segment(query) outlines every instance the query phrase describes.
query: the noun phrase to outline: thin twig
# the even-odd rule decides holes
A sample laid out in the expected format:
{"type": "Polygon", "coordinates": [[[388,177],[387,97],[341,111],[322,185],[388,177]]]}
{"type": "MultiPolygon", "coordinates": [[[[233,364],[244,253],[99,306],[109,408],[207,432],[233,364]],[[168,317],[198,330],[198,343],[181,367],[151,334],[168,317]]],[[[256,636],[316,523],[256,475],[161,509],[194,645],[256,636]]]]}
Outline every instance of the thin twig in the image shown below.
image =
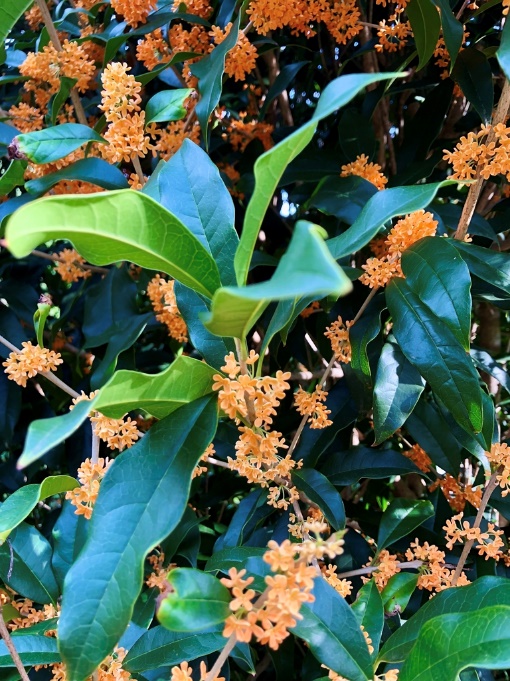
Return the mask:
{"type": "MultiPolygon", "coordinates": [[[[340,579],[357,576],[363,575],[370,574],[378,570],[380,568],[377,566],[369,566],[358,569],[349,571],[335,575],[340,579]]],[[[419,560],[413,560],[415,561],[403,562],[397,564],[398,567],[404,569],[412,569],[421,567],[423,565],[423,561],[419,560]]]]}
{"type": "MultiPolygon", "coordinates": [[[[48,253],[35,249],[30,252],[30,256],[31,255],[44,259],[56,262],[63,262],[62,258],[57,254],[48,253]]],[[[106,274],[110,271],[108,268],[96,266],[88,264],[84,264],[79,266],[96,273],[106,274]]],[[[8,249],[8,242],[4,239],[0,239],[0,247],[8,249]]]]}
{"type": "Polygon", "coordinates": [[[5,643],[9,653],[23,681],[30,681],[29,677],[26,671],[19,655],[15,647],[12,639],[5,622],[3,615],[3,607],[0,602],[0,634],[5,643]]]}
{"type": "MultiPolygon", "coordinates": [[[[498,484],[497,476],[499,471],[495,471],[491,476],[485,488],[479,508],[472,529],[479,529],[485,509],[492,494],[498,484]]],[[[450,586],[455,586],[461,574],[467,559],[469,553],[473,545],[475,540],[471,539],[465,543],[450,586]]]]}
{"type": "MultiPolygon", "coordinates": [[[[58,52],[62,52],[62,45],[54,24],[49,10],[45,0],[35,0],[41,12],[46,29],[55,48],[58,52]]],[[[70,93],[70,97],[74,107],[78,121],[82,124],[87,126],[88,124],[87,118],[77,90],[73,88],[70,93]]]]}
{"type": "Polygon", "coordinates": [[[146,182],[145,178],[138,155],[134,154],[132,157],[132,163],[138,177],[140,183],[142,187],[144,186],[146,182]]]}

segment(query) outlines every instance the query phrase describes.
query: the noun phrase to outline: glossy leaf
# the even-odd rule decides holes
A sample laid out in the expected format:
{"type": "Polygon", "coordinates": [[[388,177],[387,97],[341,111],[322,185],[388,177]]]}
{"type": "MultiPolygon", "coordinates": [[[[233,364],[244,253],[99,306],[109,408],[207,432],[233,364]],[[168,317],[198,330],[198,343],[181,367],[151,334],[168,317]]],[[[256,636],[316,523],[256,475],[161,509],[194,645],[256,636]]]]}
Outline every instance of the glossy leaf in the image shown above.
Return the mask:
{"type": "Polygon", "coordinates": [[[456,240],[452,240],[453,245],[458,249],[463,259],[466,263],[471,273],[495,287],[500,289],[510,295],[510,255],[507,253],[499,253],[490,249],[483,248],[456,240]]]}
{"type": "Polygon", "coordinates": [[[422,69],[428,62],[433,55],[439,38],[441,27],[440,16],[434,3],[430,0],[410,0],[406,7],[406,12],[409,19],[417,50],[419,59],[418,70],[422,69]]]}
{"type": "Polygon", "coordinates": [[[411,573],[402,572],[394,575],[389,579],[381,594],[385,613],[389,615],[398,614],[404,611],[417,585],[418,575],[411,573]]]}
{"type": "Polygon", "coordinates": [[[432,202],[440,188],[450,183],[448,182],[440,182],[431,184],[403,187],[390,188],[376,193],[366,204],[356,220],[344,233],[327,241],[327,245],[334,258],[338,260],[347,256],[363,248],[379,231],[384,224],[393,217],[407,214],[425,208],[432,202]]]}
{"type": "Polygon", "coordinates": [[[92,157],[79,160],[53,173],[50,173],[40,178],[28,181],[25,186],[28,192],[32,194],[41,194],[48,191],[59,182],[63,180],[78,180],[91,183],[108,190],[125,189],[129,187],[127,180],[121,170],[101,159],[92,157]]]}
{"type": "Polygon", "coordinates": [[[389,505],[384,512],[381,519],[377,543],[378,552],[396,542],[397,540],[410,534],[426,520],[434,515],[434,508],[431,502],[426,500],[419,500],[400,498],[396,498],[389,505]]]}
{"type": "Polygon", "coordinates": [[[462,90],[467,99],[473,106],[484,123],[488,124],[491,119],[494,102],[494,92],[491,68],[487,58],[482,51],[474,46],[470,46],[460,51],[452,72],[452,77],[462,90]]]}
{"type": "Polygon", "coordinates": [[[25,485],[14,492],[4,501],[0,507],[0,543],[4,542],[10,534],[22,521],[26,519],[40,501],[47,498],[73,489],[79,484],[76,479],[66,475],[58,475],[45,478],[41,484],[33,484],[25,485]]]}
{"type": "Polygon", "coordinates": [[[293,299],[297,296],[313,295],[318,298],[331,294],[344,295],[351,290],[352,286],[349,280],[331,257],[323,240],[324,231],[319,227],[305,221],[298,221],[287,251],[280,261],[274,275],[269,281],[244,287],[227,287],[219,289],[213,297],[210,317],[204,324],[214,334],[231,337],[244,338],[271,300],[293,299]]]}
{"type": "Polygon", "coordinates": [[[217,627],[206,631],[196,632],[176,632],[170,631],[161,626],[156,626],[149,630],[136,641],[123,661],[123,669],[132,673],[141,672],[166,666],[179,665],[183,658],[189,661],[208,655],[224,647],[225,639],[222,634],[223,627],[217,627]]]}
{"type": "Polygon", "coordinates": [[[188,568],[175,568],[169,574],[167,578],[173,589],[161,602],[157,614],[158,619],[165,628],[171,631],[184,632],[198,632],[223,622],[231,613],[228,605],[231,599],[229,590],[215,577],[199,570],[188,568]]]}
{"type": "Polygon", "coordinates": [[[425,382],[416,368],[406,358],[396,343],[389,341],[383,345],[378,364],[374,390],[373,412],[374,428],[376,437],[375,444],[379,444],[389,437],[404,424],[416,405],[425,386],[425,382]]]}
{"type": "Polygon", "coordinates": [[[25,161],[17,160],[13,160],[0,178],[0,196],[5,196],[11,192],[15,188],[24,184],[24,175],[27,163],[25,161]]]}
{"type": "Polygon", "coordinates": [[[292,479],[297,488],[308,496],[313,502],[317,504],[334,530],[337,531],[344,528],[346,519],[344,505],[340,494],[326,477],[318,471],[310,468],[302,468],[293,472],[292,479]]]}
{"type": "Polygon", "coordinates": [[[443,321],[465,350],[469,350],[471,326],[471,281],[468,267],[459,255],[458,250],[445,239],[438,239],[434,237],[426,237],[404,251],[402,258],[402,267],[408,285],[429,310],[443,321]]]}
{"type": "Polygon", "coordinates": [[[439,677],[445,681],[457,681],[459,673],[466,668],[473,667],[485,669],[506,669],[510,664],[510,647],[508,643],[508,632],[510,625],[510,605],[498,605],[480,609],[473,613],[459,613],[440,615],[424,625],[408,658],[404,663],[398,678],[404,681],[434,681],[439,677]]]}
{"type": "Polygon", "coordinates": [[[75,559],[83,545],[87,536],[88,522],[84,516],[75,514],[76,507],[67,500],[65,500],[58,518],[52,530],[51,534],[53,549],[53,553],[51,557],[51,567],[60,589],[62,589],[65,577],[75,559]]]}
{"type": "Polygon", "coordinates": [[[395,475],[401,475],[419,470],[411,461],[395,450],[388,449],[380,450],[361,446],[338,452],[333,452],[321,467],[321,472],[336,486],[348,485],[353,484],[362,478],[382,479],[395,475]]]}
{"type": "Polygon", "coordinates": [[[154,426],[141,440],[115,460],[102,482],[90,524],[87,542],[66,577],[59,629],[60,649],[72,681],[83,681],[113,648],[128,625],[143,579],[143,566],[146,555],[170,533],[180,520],[187,504],[192,471],[216,431],[217,409],[214,399],[203,398],[183,407],[154,426]],[[103,552],[104,545],[108,545],[108,555],[103,552]]]}
{"type": "Polygon", "coordinates": [[[24,206],[9,219],[6,232],[6,238],[11,252],[17,257],[24,257],[38,244],[53,239],[69,239],[86,260],[99,266],[126,260],[147,268],[162,271],[209,297],[219,285],[219,276],[216,264],[209,253],[178,218],[147,196],[131,190],[121,190],[112,192],[84,196],[76,195],[48,197],[24,206]]]}
{"type": "Polygon", "coordinates": [[[464,587],[449,589],[440,593],[421,607],[419,611],[406,622],[388,639],[383,648],[379,657],[381,661],[394,662],[399,662],[407,659],[417,639],[424,624],[433,618],[450,613],[475,613],[484,608],[496,605],[510,606],[510,585],[505,578],[489,576],[478,578],[473,584],[464,587]]]}
{"type": "Polygon", "coordinates": [[[501,36],[501,40],[499,48],[496,53],[499,64],[507,79],[510,79],[510,26],[505,22],[501,36]]]}
{"type": "Polygon", "coordinates": [[[240,242],[235,257],[235,268],[238,285],[245,284],[253,251],[261,224],[279,181],[289,163],[296,158],[312,139],[318,124],[321,120],[346,104],[367,86],[373,83],[390,78],[401,77],[402,74],[389,73],[387,74],[355,74],[342,76],[329,83],[324,90],[311,120],[258,158],[254,165],[255,188],[247,208],[240,242]]]}
{"type": "Polygon", "coordinates": [[[287,89],[294,79],[299,71],[306,65],[310,63],[309,61],[300,61],[284,65],[269,88],[259,115],[260,120],[263,120],[271,104],[283,91],[287,89]]]}
{"type": "Polygon", "coordinates": [[[60,76],[60,87],[57,93],[53,96],[48,104],[48,112],[46,116],[46,122],[48,125],[55,126],[57,122],[58,115],[62,107],[69,97],[71,91],[77,82],[77,79],[60,76]]]}
{"type": "Polygon", "coordinates": [[[375,656],[380,644],[381,637],[384,625],[384,612],[382,599],[374,580],[370,580],[367,584],[363,585],[359,591],[356,599],[352,606],[353,611],[359,623],[367,633],[372,641],[374,649],[373,656],[375,656]]]}
{"type": "MultiPolygon", "coordinates": [[[[29,667],[35,665],[49,665],[61,662],[61,659],[58,650],[56,638],[39,635],[35,635],[25,634],[25,635],[13,637],[13,642],[24,666],[29,667]]],[[[3,639],[0,643],[0,668],[4,668],[15,667],[15,665],[3,639]]]]}
{"type": "Polygon", "coordinates": [[[329,176],[321,181],[309,200],[307,205],[329,215],[333,215],[350,225],[354,223],[365,205],[378,191],[374,184],[358,176],[341,177],[329,176]]]}
{"type": "Polygon", "coordinates": [[[0,44],[3,44],[10,31],[22,15],[30,6],[33,0],[2,0],[2,11],[0,15],[0,44]]]}
{"type": "Polygon", "coordinates": [[[75,432],[86,420],[96,400],[78,403],[71,411],[63,415],[45,419],[35,420],[30,424],[22,453],[17,462],[17,469],[23,469],[39,459],[61,442],[62,442],[75,432]]]}
{"type": "Polygon", "coordinates": [[[226,548],[215,552],[207,562],[205,570],[211,572],[220,571],[227,574],[230,567],[235,567],[239,570],[244,568],[248,559],[254,556],[261,557],[266,550],[258,547],[238,546],[239,547],[226,548]]]}
{"type": "Polygon", "coordinates": [[[303,617],[291,631],[307,643],[311,651],[318,661],[339,674],[345,675],[350,681],[368,681],[374,677],[370,655],[356,616],[345,600],[321,577],[315,577],[313,593],[315,599],[314,603],[301,605],[300,613],[303,617]]]}
{"type": "Polygon", "coordinates": [[[455,16],[448,0],[436,0],[436,4],[440,10],[441,24],[445,43],[450,59],[450,71],[454,65],[462,45],[464,32],[463,25],[455,16]]]}
{"type": "Polygon", "coordinates": [[[213,257],[218,266],[221,282],[225,285],[235,284],[235,274],[233,268],[233,258],[239,240],[234,225],[235,217],[234,204],[216,166],[209,157],[198,145],[186,139],[178,150],[168,162],[161,161],[142,191],[157,201],[182,221],[213,257]]]}
{"type": "Polygon", "coordinates": [[[119,418],[133,409],[143,409],[160,420],[182,407],[212,392],[212,377],[216,371],[203,362],[181,355],[164,371],[155,375],[125,370],[117,371],[112,378],[101,390],[94,404],[95,409],[112,418],[119,418]]]}
{"type": "Polygon", "coordinates": [[[17,135],[17,143],[20,153],[24,154],[28,159],[37,164],[50,163],[61,159],[85,144],[90,142],[105,143],[104,139],[90,127],[75,123],[66,123],[33,132],[17,135]]]}
{"type": "Polygon", "coordinates": [[[180,120],[186,116],[186,109],[183,102],[188,98],[192,91],[189,87],[171,90],[164,90],[157,93],[148,100],[145,110],[146,114],[146,124],[180,120]]]}
{"type": "Polygon", "coordinates": [[[394,278],[386,288],[386,300],[394,322],[393,331],[403,353],[429,383],[432,389],[450,411],[458,423],[468,431],[480,432],[483,424],[482,398],[477,374],[471,361],[448,327],[441,322],[422,304],[403,278],[394,278]]]}

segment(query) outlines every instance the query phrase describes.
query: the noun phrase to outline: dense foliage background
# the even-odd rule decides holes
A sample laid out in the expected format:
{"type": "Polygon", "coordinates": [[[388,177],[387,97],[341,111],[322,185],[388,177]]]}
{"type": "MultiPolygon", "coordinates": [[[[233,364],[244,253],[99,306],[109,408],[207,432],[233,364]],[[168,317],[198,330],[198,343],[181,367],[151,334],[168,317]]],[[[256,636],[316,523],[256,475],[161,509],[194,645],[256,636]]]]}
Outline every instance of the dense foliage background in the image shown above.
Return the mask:
{"type": "Polygon", "coordinates": [[[389,0],[175,0],[0,0],[0,351],[5,371],[0,374],[0,580],[0,680],[83,681],[233,680],[440,681],[506,678],[510,664],[509,501],[510,479],[509,420],[510,198],[510,38],[504,1],[389,0]]]}

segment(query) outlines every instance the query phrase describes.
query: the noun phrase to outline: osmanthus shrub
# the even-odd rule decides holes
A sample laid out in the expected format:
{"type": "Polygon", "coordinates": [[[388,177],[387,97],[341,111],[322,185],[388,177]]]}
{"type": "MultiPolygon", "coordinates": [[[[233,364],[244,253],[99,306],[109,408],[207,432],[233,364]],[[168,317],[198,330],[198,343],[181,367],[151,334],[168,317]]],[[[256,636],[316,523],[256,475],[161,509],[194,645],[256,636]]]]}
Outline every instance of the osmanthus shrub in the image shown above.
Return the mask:
{"type": "Polygon", "coordinates": [[[504,1],[388,0],[2,0],[0,4],[0,351],[3,370],[0,374],[0,681],[170,681],[295,681],[445,681],[506,678],[510,663],[509,446],[510,248],[510,37],[504,1]]]}

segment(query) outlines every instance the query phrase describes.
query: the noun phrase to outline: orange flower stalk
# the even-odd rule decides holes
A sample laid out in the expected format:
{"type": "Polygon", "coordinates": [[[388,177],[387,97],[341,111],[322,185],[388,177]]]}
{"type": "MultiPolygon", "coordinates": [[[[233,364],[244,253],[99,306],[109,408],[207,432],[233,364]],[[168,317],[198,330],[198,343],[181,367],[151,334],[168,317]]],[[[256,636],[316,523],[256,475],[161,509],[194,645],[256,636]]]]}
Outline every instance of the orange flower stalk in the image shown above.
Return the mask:
{"type": "Polygon", "coordinates": [[[84,516],[89,520],[99,492],[100,483],[113,461],[108,459],[99,458],[95,464],[88,457],[81,465],[78,471],[78,478],[80,482],[80,486],[66,493],[66,497],[76,508],[75,514],[84,516]]]}
{"type": "Polygon", "coordinates": [[[312,429],[321,429],[333,424],[333,422],[327,418],[331,411],[326,408],[325,404],[322,403],[326,401],[328,395],[327,391],[316,388],[312,394],[305,391],[300,387],[293,397],[298,411],[302,415],[310,416],[308,420],[312,429]]]}
{"type": "Polygon", "coordinates": [[[186,324],[181,315],[178,308],[174,291],[174,280],[166,280],[158,274],[149,283],[147,287],[147,294],[151,302],[156,313],[156,319],[167,326],[170,336],[182,344],[188,342],[187,328],[186,324]]]}
{"type": "Polygon", "coordinates": [[[33,378],[39,373],[56,371],[58,365],[64,363],[59,353],[43,348],[38,345],[34,345],[30,342],[23,342],[21,352],[11,352],[7,360],[2,363],[5,369],[8,379],[15,381],[19,386],[26,387],[28,378],[33,378]]]}
{"type": "Polygon", "coordinates": [[[388,181],[387,177],[382,173],[382,169],[379,164],[370,162],[368,158],[365,154],[360,154],[355,160],[355,161],[342,166],[341,171],[341,177],[345,177],[353,175],[361,177],[372,183],[380,190],[384,189],[388,181]]]}
{"type": "Polygon", "coordinates": [[[498,560],[501,556],[501,549],[505,547],[500,535],[504,534],[503,530],[496,530],[494,524],[489,521],[486,531],[482,531],[479,527],[472,527],[469,522],[463,519],[463,513],[461,512],[448,520],[443,528],[445,532],[447,540],[447,548],[452,549],[455,543],[464,543],[471,540],[476,541],[479,555],[485,555],[486,561],[489,557],[498,560]]]}
{"type": "Polygon", "coordinates": [[[338,361],[345,363],[349,363],[351,360],[351,346],[349,338],[349,329],[352,323],[348,321],[345,324],[340,316],[338,319],[331,323],[324,334],[331,342],[332,349],[338,361]]]}
{"type": "Polygon", "coordinates": [[[507,496],[510,491],[510,449],[507,444],[493,444],[490,451],[485,453],[489,461],[497,472],[497,481],[502,490],[502,495],[503,497],[507,496]]]}

